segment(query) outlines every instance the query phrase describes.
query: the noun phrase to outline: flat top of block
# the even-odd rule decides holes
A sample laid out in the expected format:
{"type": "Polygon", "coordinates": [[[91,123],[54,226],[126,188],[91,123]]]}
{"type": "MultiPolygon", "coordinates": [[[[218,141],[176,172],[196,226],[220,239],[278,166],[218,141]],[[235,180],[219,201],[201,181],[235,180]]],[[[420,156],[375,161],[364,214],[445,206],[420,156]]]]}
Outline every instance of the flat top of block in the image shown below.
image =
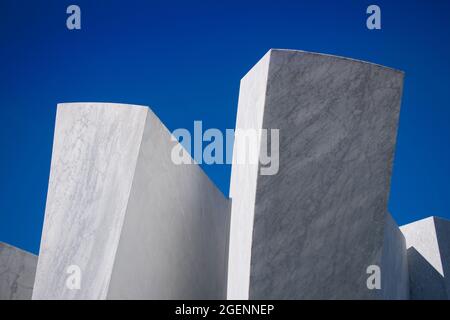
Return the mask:
{"type": "Polygon", "coordinates": [[[273,48],[268,51],[271,52],[289,52],[295,54],[295,53],[302,54],[307,54],[321,56],[333,58],[346,60],[355,62],[359,63],[368,64],[378,67],[386,69],[388,69],[397,73],[405,74],[404,73],[404,71],[400,70],[390,67],[375,63],[357,59],[341,56],[329,54],[299,50],[289,49],[283,49],[273,48]]]}
{"type": "Polygon", "coordinates": [[[86,105],[93,106],[107,106],[105,105],[113,106],[124,107],[143,108],[150,109],[148,106],[132,104],[119,103],[111,102],[63,102],[57,104],[58,108],[60,106],[88,106],[86,105]]]}
{"type": "Polygon", "coordinates": [[[418,223],[421,223],[425,221],[426,220],[431,220],[429,219],[435,220],[439,220],[445,222],[450,223],[450,220],[446,218],[444,218],[437,216],[430,216],[417,220],[410,222],[399,227],[401,228],[418,223]]]}
{"type": "MultiPolygon", "coordinates": [[[[72,107],[79,107],[81,108],[90,106],[107,107],[112,107],[110,108],[119,107],[142,109],[146,109],[144,110],[149,113],[146,114],[152,114],[155,119],[159,122],[167,133],[173,137],[171,138],[175,141],[179,140],[173,136],[171,131],[166,127],[164,123],[149,106],[131,104],[108,102],[65,102],[59,103],[57,105],[58,108],[63,107],[71,108],[72,107]]],[[[181,143],[181,146],[189,156],[193,164],[197,165],[201,172],[215,189],[217,189],[224,198],[229,199],[229,197],[220,190],[210,177],[206,173],[202,167],[193,159],[190,153],[186,150],[181,143]]]]}
{"type": "Polygon", "coordinates": [[[431,216],[436,220],[438,220],[443,221],[449,223],[450,223],[450,219],[445,218],[438,216],[431,216]]]}
{"type": "Polygon", "coordinates": [[[7,248],[10,249],[24,253],[28,255],[35,256],[37,257],[38,256],[32,253],[17,247],[11,245],[2,241],[0,241],[0,247],[2,247],[2,246],[7,248]]]}

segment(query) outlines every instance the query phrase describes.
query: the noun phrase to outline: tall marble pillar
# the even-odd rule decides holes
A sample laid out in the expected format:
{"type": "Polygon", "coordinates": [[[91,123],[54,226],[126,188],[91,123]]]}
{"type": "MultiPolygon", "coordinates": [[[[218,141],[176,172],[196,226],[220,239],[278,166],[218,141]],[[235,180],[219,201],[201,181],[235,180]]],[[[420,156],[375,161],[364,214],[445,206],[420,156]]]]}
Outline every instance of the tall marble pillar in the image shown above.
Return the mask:
{"type": "Polygon", "coordinates": [[[0,300],[30,300],[32,296],[33,287],[35,276],[37,261],[37,256],[4,243],[0,242],[0,300]]]}
{"type": "MultiPolygon", "coordinates": [[[[403,279],[393,286],[383,286],[383,278],[390,279],[397,274],[407,275],[404,253],[404,240],[387,211],[387,205],[403,82],[403,73],[380,65],[334,56],[290,50],[271,50],[241,79],[236,129],[279,129],[279,168],[276,174],[261,174],[265,166],[249,163],[233,164],[230,192],[232,207],[228,285],[228,299],[281,299],[408,298],[407,281],[403,279]],[[381,267],[382,289],[369,289],[367,268],[373,265],[381,267]],[[387,249],[385,244],[390,241],[395,243],[387,249]],[[401,256],[397,261],[396,254],[387,250],[394,250],[401,256]]],[[[260,138],[256,150],[265,150],[260,138]]]]}
{"type": "Polygon", "coordinates": [[[400,228],[406,239],[410,281],[410,292],[412,300],[428,300],[433,299],[446,300],[450,299],[450,221],[440,218],[432,216],[403,226],[400,228]]]}
{"type": "Polygon", "coordinates": [[[197,165],[175,165],[171,158],[171,152],[178,143],[151,110],[142,106],[102,103],[70,103],[58,104],[49,184],[41,246],[33,295],[33,299],[216,299],[225,298],[230,203],[197,165]]]}

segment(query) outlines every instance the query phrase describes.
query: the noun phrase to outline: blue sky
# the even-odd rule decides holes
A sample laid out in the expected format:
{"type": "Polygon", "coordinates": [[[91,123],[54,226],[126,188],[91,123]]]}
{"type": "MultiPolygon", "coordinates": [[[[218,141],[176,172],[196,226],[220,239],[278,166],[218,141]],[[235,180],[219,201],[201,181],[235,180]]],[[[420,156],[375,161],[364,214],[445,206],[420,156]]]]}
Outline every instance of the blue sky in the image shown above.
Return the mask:
{"type": "MultiPolygon", "coordinates": [[[[323,0],[305,1],[146,1],[126,0],[66,1],[62,0],[44,1],[0,0],[0,240],[33,252],[38,253],[43,220],[50,164],[56,104],[60,102],[87,101],[106,101],[149,105],[171,131],[180,127],[192,129],[194,120],[202,120],[204,128],[234,129],[240,78],[271,48],[287,48],[335,54],[378,63],[405,71],[405,82],[389,208],[398,223],[402,224],[431,215],[450,218],[450,109],[448,96],[450,87],[450,18],[450,1],[327,1],[323,0]],[[382,30],[370,31],[365,27],[366,7],[371,4],[380,5],[382,14],[382,30]],[[70,32],[66,27],[66,8],[71,4],[80,5],[82,14],[82,30],[70,32]]],[[[224,193],[228,194],[230,170],[228,165],[204,166],[204,169],[224,193]]]]}

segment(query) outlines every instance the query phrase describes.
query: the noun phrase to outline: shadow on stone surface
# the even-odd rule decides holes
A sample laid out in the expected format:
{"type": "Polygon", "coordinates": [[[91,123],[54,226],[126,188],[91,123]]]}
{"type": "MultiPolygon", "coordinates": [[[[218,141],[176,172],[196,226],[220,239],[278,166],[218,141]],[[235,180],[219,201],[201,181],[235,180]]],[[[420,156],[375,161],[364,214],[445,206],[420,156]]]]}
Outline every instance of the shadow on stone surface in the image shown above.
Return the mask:
{"type": "Polygon", "coordinates": [[[410,285],[410,300],[447,300],[447,295],[444,282],[444,278],[420,253],[413,247],[407,248],[407,255],[409,267],[410,285]]]}

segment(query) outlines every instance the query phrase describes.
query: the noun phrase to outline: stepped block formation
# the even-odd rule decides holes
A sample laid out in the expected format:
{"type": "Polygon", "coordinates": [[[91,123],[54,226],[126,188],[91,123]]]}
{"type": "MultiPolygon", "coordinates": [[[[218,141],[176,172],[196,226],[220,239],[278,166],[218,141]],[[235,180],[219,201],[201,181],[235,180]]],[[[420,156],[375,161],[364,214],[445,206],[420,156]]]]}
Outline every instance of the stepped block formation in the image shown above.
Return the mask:
{"type": "Polygon", "coordinates": [[[31,299],[38,257],[32,254],[19,249],[4,243],[0,242],[0,300],[27,300],[31,299]]]}
{"type": "Polygon", "coordinates": [[[443,299],[448,300],[450,297],[450,281],[448,276],[450,273],[450,221],[435,217],[429,217],[400,227],[406,239],[410,281],[410,287],[411,299],[417,300],[432,299],[443,299]]]}
{"type": "Polygon", "coordinates": [[[58,104],[48,195],[43,234],[33,295],[33,299],[222,299],[226,297],[226,267],[230,203],[211,182],[198,166],[177,166],[171,162],[171,148],[178,143],[160,121],[147,107],[104,103],[58,104]],[[72,265],[78,267],[81,275],[80,288],[75,290],[66,284],[67,272],[72,265]]]}
{"type": "MultiPolygon", "coordinates": [[[[149,108],[141,106],[106,103],[71,103],[58,105],[44,225],[32,299],[427,299],[431,298],[448,299],[450,286],[445,276],[450,270],[449,252],[450,222],[433,217],[399,228],[387,210],[387,206],[403,82],[403,73],[380,65],[334,56],[290,50],[270,50],[241,81],[236,129],[257,131],[256,146],[250,147],[250,156],[263,158],[270,144],[274,165],[238,161],[249,137],[236,134],[229,199],[225,198],[197,165],[175,165],[170,154],[179,144],[149,108]],[[368,288],[369,268],[374,266],[381,270],[381,288],[368,288]],[[272,144],[276,139],[270,129],[278,129],[279,144],[272,144]],[[79,286],[74,288],[73,276],[78,276],[79,286]],[[263,137],[263,129],[269,130],[267,142],[263,137]]],[[[23,270],[24,263],[0,256],[0,265],[9,270],[23,270]]],[[[11,280],[3,290],[4,276],[0,274],[1,298],[14,298],[11,280]]]]}
{"type": "Polygon", "coordinates": [[[400,288],[390,288],[391,292],[367,290],[367,266],[378,264],[389,279],[399,271],[393,262],[384,259],[385,240],[392,241],[391,246],[397,248],[399,256],[404,251],[401,236],[385,234],[396,230],[388,225],[391,220],[387,212],[387,205],[404,73],[386,67],[339,57],[289,50],[270,50],[241,81],[236,128],[245,129],[279,129],[279,172],[274,175],[261,175],[259,165],[233,165],[230,194],[233,200],[231,225],[228,288],[228,299],[383,298],[406,298],[407,288],[403,287],[403,281],[397,282],[400,288]]]}

